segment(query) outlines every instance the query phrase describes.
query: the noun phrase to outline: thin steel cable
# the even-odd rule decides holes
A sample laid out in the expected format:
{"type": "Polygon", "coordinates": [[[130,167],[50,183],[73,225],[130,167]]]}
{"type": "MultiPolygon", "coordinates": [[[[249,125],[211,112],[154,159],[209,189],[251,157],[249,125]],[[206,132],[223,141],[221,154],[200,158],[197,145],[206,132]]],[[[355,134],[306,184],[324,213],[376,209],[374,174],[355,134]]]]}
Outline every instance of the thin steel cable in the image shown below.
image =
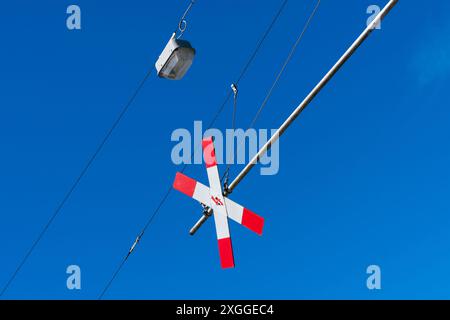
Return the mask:
{"type": "MultiPolygon", "coordinates": [[[[115,279],[121,270],[131,254],[134,250],[135,246],[137,245],[147,229],[151,224],[159,211],[171,193],[172,187],[171,185],[170,187],[166,192],[155,210],[149,219],[139,235],[135,241],[135,242],[127,254],[118,267],[114,273],[112,277],[104,288],[98,299],[99,300],[101,300],[115,279]]],[[[186,167],[186,166],[185,164],[182,170],[183,173],[186,167]]]]}
{"type": "Polygon", "coordinates": [[[315,6],[303,28],[296,41],[292,47],[283,65],[273,83],[267,94],[260,107],[257,111],[249,127],[252,128],[259,117],[261,113],[267,104],[269,100],[272,95],[274,90],[285,70],[287,66],[291,60],[298,46],[303,38],[311,23],[319,7],[321,0],[318,0],[315,6]]]}
{"type": "MultiPolygon", "coordinates": [[[[314,8],[304,26],[301,32],[297,38],[289,53],[276,77],[269,90],[265,98],[256,113],[248,128],[252,128],[255,124],[261,113],[267,104],[276,86],[284,72],[287,66],[291,60],[298,46],[303,38],[313,19],[319,7],[321,0],[318,0],[314,8]]],[[[224,189],[228,189],[228,182],[230,173],[231,165],[229,164],[221,177],[221,181],[224,185],[224,189]]]]}
{"type": "Polygon", "coordinates": [[[180,33],[177,38],[180,39],[186,30],[187,26],[187,22],[186,17],[192,8],[195,3],[196,0],[191,0],[190,3],[182,16],[179,21],[177,28],[174,32],[176,35],[177,31],[180,31],[180,33]]]}
{"type": "Polygon", "coordinates": [[[249,59],[247,63],[242,70],[239,77],[238,78],[235,83],[237,86],[241,80],[246,73],[250,65],[256,56],[262,45],[273,28],[273,27],[283,11],[288,2],[288,0],[284,0],[276,14],[273,18],[269,26],[263,36],[260,40],[253,54],[249,59]]]}
{"type": "Polygon", "coordinates": [[[234,130],[236,126],[236,121],[237,105],[237,97],[238,95],[237,90],[234,94],[233,103],[232,121],[232,129],[234,130]]]}
{"type": "Polygon", "coordinates": [[[98,299],[99,300],[101,300],[108,289],[112,283],[113,282],[127,260],[129,255],[127,255],[122,261],[117,269],[110,280],[109,281],[106,286],[103,290],[98,299]]]}
{"type": "Polygon", "coordinates": [[[78,176],[54,212],[51,217],[29,249],[0,293],[0,298],[4,294],[16,277],[19,272],[47,231],[55,219],[60,213],[64,206],[75,190],[105,145],[114,131],[121,121],[133,103],[135,99],[152,73],[154,72],[151,68],[146,74],[142,81],[141,81],[131,97],[125,105],[103,139],[87,162],[78,176]]]}
{"type": "MultiPolygon", "coordinates": [[[[233,100],[232,124],[232,130],[234,131],[236,127],[236,123],[237,105],[238,89],[236,85],[234,84],[233,83],[231,87],[234,95],[233,100]]],[[[230,167],[231,169],[231,164],[227,164],[227,166],[221,179],[221,181],[224,185],[225,192],[228,188],[229,176],[230,167]]]]}
{"type": "MultiPolygon", "coordinates": [[[[122,261],[118,266],[113,275],[104,288],[98,298],[100,300],[102,299],[124,266],[126,262],[145,233],[148,228],[152,223],[167,199],[173,189],[171,185],[149,218],[141,232],[122,261]]],[[[275,14],[265,32],[245,65],[241,71],[235,83],[237,86],[248,70],[267,37],[270,33],[273,27],[283,11],[288,1],[289,0],[284,0],[276,14],[275,14]]],[[[228,102],[232,95],[232,91],[229,90],[223,102],[219,107],[207,128],[211,128],[214,124],[228,102]]],[[[194,151],[191,154],[191,159],[200,149],[194,147],[194,151]]],[[[183,173],[187,167],[186,163],[181,169],[181,173],[183,173]]]]}

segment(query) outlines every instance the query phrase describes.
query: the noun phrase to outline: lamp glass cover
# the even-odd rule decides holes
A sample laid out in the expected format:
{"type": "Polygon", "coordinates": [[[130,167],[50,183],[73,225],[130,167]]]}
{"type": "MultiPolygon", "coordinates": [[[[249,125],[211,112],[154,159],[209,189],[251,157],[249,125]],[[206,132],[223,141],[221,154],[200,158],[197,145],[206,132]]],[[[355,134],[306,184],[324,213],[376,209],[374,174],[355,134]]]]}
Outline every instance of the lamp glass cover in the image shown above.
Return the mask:
{"type": "Polygon", "coordinates": [[[186,47],[178,47],[172,54],[169,59],[160,72],[160,76],[169,79],[174,80],[178,80],[184,77],[189,68],[191,67],[195,53],[194,49],[186,47]]]}

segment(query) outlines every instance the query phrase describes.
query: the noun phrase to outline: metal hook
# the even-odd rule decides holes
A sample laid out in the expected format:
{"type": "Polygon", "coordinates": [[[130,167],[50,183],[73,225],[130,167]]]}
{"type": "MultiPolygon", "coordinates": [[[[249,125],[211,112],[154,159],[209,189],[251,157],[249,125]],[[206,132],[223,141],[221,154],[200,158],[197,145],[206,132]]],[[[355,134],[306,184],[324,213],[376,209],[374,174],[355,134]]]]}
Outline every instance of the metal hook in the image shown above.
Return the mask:
{"type": "Polygon", "coordinates": [[[187,28],[187,22],[186,17],[189,12],[194,4],[195,4],[195,0],[191,0],[191,1],[188,7],[182,16],[179,22],[178,26],[179,36],[178,34],[177,39],[181,38],[187,28]]]}
{"type": "Polygon", "coordinates": [[[178,27],[178,28],[181,33],[180,35],[183,34],[187,27],[187,23],[186,19],[181,19],[183,20],[180,20],[178,27]]]}

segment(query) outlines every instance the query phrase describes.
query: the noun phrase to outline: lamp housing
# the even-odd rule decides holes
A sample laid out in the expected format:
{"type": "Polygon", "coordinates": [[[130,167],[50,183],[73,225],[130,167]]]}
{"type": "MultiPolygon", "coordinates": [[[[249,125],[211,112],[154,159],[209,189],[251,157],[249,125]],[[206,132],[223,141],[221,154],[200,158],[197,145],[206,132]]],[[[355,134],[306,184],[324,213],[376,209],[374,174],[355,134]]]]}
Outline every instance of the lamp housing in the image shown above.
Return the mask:
{"type": "Polygon", "coordinates": [[[179,39],[176,38],[176,34],[174,33],[165,47],[155,64],[156,69],[159,77],[168,79],[173,80],[178,80],[182,79],[191,66],[195,55],[195,50],[188,41],[179,39]]]}

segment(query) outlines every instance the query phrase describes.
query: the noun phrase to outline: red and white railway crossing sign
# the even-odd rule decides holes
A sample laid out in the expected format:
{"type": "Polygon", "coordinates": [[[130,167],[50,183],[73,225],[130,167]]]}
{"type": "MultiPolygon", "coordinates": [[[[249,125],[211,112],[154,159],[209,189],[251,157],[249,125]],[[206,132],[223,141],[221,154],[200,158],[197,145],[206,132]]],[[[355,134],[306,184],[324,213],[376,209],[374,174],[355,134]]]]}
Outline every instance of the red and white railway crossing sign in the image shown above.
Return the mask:
{"type": "Polygon", "coordinates": [[[234,262],[233,252],[228,223],[229,218],[253,231],[261,236],[262,234],[264,219],[246,208],[234,202],[230,198],[224,197],[218,170],[213,141],[212,137],[203,138],[202,145],[210,188],[189,177],[181,173],[177,172],[173,187],[177,190],[200,202],[204,205],[212,209],[214,218],[218,243],[220,259],[222,268],[234,268],[234,262]]]}

